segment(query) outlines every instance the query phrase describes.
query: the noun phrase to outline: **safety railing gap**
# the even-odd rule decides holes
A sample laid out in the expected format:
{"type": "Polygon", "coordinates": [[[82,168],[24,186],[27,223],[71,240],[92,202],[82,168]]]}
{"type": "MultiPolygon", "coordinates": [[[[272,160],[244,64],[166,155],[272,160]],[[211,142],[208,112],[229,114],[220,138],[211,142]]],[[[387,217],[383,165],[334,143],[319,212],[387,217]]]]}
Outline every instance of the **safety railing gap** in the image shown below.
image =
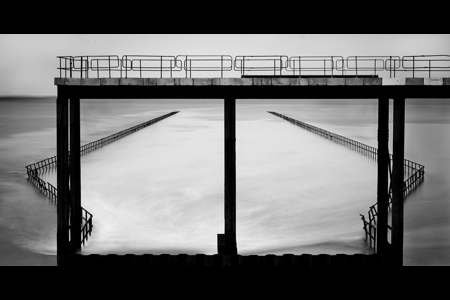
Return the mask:
{"type": "MultiPolygon", "coordinates": [[[[272,111],[267,111],[270,113],[303,128],[339,143],[358,149],[372,157],[377,158],[378,149],[351,139],[336,134],[317,127],[294,119],[272,111]]],[[[406,159],[404,159],[404,170],[407,177],[403,184],[404,199],[411,192],[423,181],[425,172],[424,171],[424,166],[406,159]]],[[[366,238],[369,242],[371,247],[375,250],[376,248],[376,238],[377,206],[377,202],[375,204],[369,207],[368,216],[368,221],[366,220],[364,215],[360,214],[363,224],[366,238]]],[[[392,189],[390,186],[389,191],[389,198],[388,209],[391,210],[392,200],[392,189]]],[[[393,160],[393,156],[389,153],[389,164],[391,164],[393,160]]],[[[386,224],[387,228],[391,230],[391,225],[386,224]]]]}
{"type": "MultiPolygon", "coordinates": [[[[57,198],[57,190],[53,185],[48,182],[46,182],[39,177],[39,171],[49,168],[55,167],[57,164],[57,155],[26,166],[28,178],[42,193],[48,197],[56,204],[57,198]]],[[[175,111],[134,126],[103,138],[87,144],[80,147],[80,155],[84,155],[126,136],[151,125],[175,114],[180,111],[175,111]]],[[[91,234],[93,227],[92,221],[93,215],[88,211],[82,207],[82,224],[81,233],[82,237],[81,241],[84,246],[85,242],[91,234]]],[[[69,162],[70,160],[70,151],[69,153],[69,162]]]]}

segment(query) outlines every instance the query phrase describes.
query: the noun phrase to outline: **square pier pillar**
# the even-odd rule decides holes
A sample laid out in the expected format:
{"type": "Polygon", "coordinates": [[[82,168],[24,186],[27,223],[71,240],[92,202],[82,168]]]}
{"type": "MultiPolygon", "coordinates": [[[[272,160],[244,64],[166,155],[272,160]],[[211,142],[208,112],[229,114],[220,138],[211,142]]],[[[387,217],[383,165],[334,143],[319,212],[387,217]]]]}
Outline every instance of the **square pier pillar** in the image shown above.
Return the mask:
{"type": "Polygon", "coordinates": [[[64,257],[70,252],[69,237],[69,172],[68,149],[69,142],[68,125],[68,103],[69,99],[63,98],[57,98],[57,265],[64,265],[64,257]]]}
{"type": "Polygon", "coordinates": [[[405,128],[405,98],[394,98],[394,118],[393,122],[394,127],[393,129],[394,133],[393,138],[393,183],[392,190],[393,194],[392,207],[392,239],[393,261],[395,266],[403,266],[403,251],[404,215],[404,192],[403,188],[404,180],[404,150],[405,128]]]}
{"type": "Polygon", "coordinates": [[[225,239],[224,254],[229,255],[237,254],[236,231],[236,147],[235,122],[236,124],[235,115],[235,99],[231,98],[226,98],[224,101],[224,127],[225,147],[224,149],[225,177],[225,239]]]}
{"type": "Polygon", "coordinates": [[[81,175],[80,152],[80,99],[70,99],[70,114],[69,111],[69,99],[57,97],[57,102],[57,265],[61,266],[65,265],[65,256],[74,254],[81,249],[81,175]],[[69,133],[69,114],[70,116],[70,136],[69,133]],[[69,150],[69,139],[70,141],[70,153],[69,150]]]}
{"type": "Polygon", "coordinates": [[[378,149],[377,194],[377,235],[376,239],[377,243],[377,254],[385,254],[388,250],[388,230],[387,226],[388,222],[388,213],[389,195],[388,180],[389,172],[388,168],[390,163],[388,143],[389,115],[389,98],[380,98],[378,101],[378,149]]]}

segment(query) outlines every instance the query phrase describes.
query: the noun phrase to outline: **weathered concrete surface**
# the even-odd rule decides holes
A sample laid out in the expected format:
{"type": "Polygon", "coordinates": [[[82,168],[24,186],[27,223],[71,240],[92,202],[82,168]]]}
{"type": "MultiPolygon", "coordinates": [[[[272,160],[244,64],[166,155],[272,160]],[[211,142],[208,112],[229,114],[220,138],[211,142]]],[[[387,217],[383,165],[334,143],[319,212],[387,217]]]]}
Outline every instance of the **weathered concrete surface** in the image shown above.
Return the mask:
{"type": "Polygon", "coordinates": [[[345,78],[345,85],[350,86],[362,86],[363,84],[363,78],[345,78]]]}
{"type": "Polygon", "coordinates": [[[175,78],[175,85],[180,86],[180,85],[183,86],[190,86],[194,85],[194,81],[193,78],[175,78]]]}
{"type": "Polygon", "coordinates": [[[406,78],[381,78],[383,79],[382,84],[383,86],[388,85],[406,85],[406,78]]]}
{"type": "Polygon", "coordinates": [[[173,78],[158,78],[156,82],[158,86],[171,86],[175,85],[175,79],[173,78]]]}
{"type": "Polygon", "coordinates": [[[212,85],[212,78],[194,78],[193,80],[193,84],[196,86],[208,86],[212,85]]]}
{"type": "Polygon", "coordinates": [[[424,78],[424,85],[443,85],[443,78],[424,78]]]}
{"type": "Polygon", "coordinates": [[[252,78],[119,78],[54,78],[54,85],[82,86],[119,85],[153,86],[151,85],[164,86],[237,86],[332,86],[375,86],[379,85],[388,86],[394,86],[405,85],[409,86],[436,85],[450,85],[450,78],[356,78],[341,78],[337,77],[333,78],[318,77],[310,78],[294,78],[272,77],[252,78]]]}
{"type": "Polygon", "coordinates": [[[327,78],[308,78],[308,85],[311,86],[325,86],[327,82],[327,78]]]}
{"type": "Polygon", "coordinates": [[[423,85],[424,83],[424,78],[406,78],[406,85],[423,85]]]}
{"type": "Polygon", "coordinates": [[[363,85],[368,86],[382,85],[382,78],[364,78],[363,83],[363,85]]]}
{"type": "Polygon", "coordinates": [[[272,85],[275,86],[289,86],[291,84],[289,78],[283,78],[276,77],[272,78],[272,85]]]}
{"type": "Polygon", "coordinates": [[[345,85],[345,78],[327,78],[327,86],[334,86],[345,85]]]}

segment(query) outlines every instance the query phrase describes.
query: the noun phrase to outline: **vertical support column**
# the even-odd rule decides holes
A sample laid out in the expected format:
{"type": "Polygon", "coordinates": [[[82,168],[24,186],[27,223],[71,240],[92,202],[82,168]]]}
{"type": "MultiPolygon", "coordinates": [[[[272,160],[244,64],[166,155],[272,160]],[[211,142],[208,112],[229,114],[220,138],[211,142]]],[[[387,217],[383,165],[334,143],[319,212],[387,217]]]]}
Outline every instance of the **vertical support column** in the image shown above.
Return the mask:
{"type": "Polygon", "coordinates": [[[388,148],[389,112],[389,98],[380,98],[378,101],[378,158],[377,187],[377,206],[378,210],[377,215],[377,253],[382,254],[386,253],[388,241],[387,242],[388,234],[387,229],[389,196],[388,193],[388,165],[389,161],[388,148]]]}
{"type": "Polygon", "coordinates": [[[68,153],[68,99],[62,98],[57,98],[57,200],[57,265],[64,265],[64,258],[69,252],[69,176],[68,153]]]}
{"type": "Polygon", "coordinates": [[[70,175],[70,218],[71,222],[70,226],[70,246],[71,254],[81,250],[81,219],[82,215],[81,206],[81,179],[80,148],[80,99],[72,98],[70,100],[70,169],[69,167],[70,175]]]}
{"type": "Polygon", "coordinates": [[[394,130],[393,143],[393,192],[392,215],[392,243],[394,263],[397,266],[403,266],[403,242],[404,222],[403,218],[404,212],[404,195],[403,191],[404,173],[404,141],[405,119],[405,98],[396,98],[394,101],[394,119],[393,121],[394,125],[393,132],[394,130]]]}
{"type": "Polygon", "coordinates": [[[228,255],[237,254],[236,231],[236,150],[235,146],[236,142],[235,133],[235,99],[229,98],[224,99],[224,116],[225,130],[224,134],[225,140],[225,152],[224,150],[225,162],[225,237],[225,248],[224,254],[228,255]]]}

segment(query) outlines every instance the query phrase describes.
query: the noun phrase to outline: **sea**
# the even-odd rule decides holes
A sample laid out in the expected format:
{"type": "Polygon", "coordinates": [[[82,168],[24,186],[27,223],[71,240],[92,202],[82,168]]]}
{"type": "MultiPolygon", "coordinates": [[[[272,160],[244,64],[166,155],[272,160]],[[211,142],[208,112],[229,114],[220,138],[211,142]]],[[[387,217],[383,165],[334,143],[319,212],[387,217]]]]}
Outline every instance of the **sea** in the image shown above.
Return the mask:
{"type": "MultiPolygon", "coordinates": [[[[180,254],[217,254],[217,235],[224,232],[224,100],[212,99],[135,99],[81,99],[81,145],[85,144],[173,111],[180,112],[81,157],[81,181],[82,207],[93,214],[93,231],[80,254],[180,254]]],[[[376,203],[377,189],[377,164],[374,158],[294,125],[267,112],[273,111],[377,148],[377,99],[262,99],[240,100],[236,102],[236,229],[238,253],[243,255],[290,254],[369,254],[373,251],[365,237],[361,215],[367,215],[370,206],[376,203]]],[[[57,209],[55,204],[38,190],[27,178],[25,166],[56,155],[56,97],[0,97],[0,266],[56,266],[57,209]]],[[[450,265],[450,99],[406,99],[405,158],[425,166],[425,180],[405,198],[404,214],[404,266],[450,265]]],[[[42,179],[56,186],[56,168],[40,173],[42,179]]],[[[390,107],[390,137],[392,137],[392,103],[390,107]]]]}

